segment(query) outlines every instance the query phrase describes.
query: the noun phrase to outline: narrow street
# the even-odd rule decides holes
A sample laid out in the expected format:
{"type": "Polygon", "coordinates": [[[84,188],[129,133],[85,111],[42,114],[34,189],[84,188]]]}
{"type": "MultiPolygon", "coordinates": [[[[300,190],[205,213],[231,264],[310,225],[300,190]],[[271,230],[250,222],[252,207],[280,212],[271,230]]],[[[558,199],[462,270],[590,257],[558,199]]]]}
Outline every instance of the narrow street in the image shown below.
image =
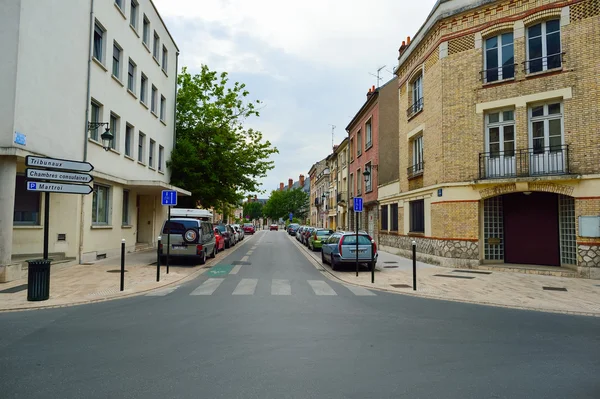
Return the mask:
{"type": "Polygon", "coordinates": [[[294,239],[281,231],[261,231],[239,243],[221,262],[191,282],[132,298],[74,307],[0,314],[0,395],[4,398],[38,397],[49,398],[455,398],[459,399],[506,398],[599,398],[600,390],[597,374],[600,365],[599,318],[532,312],[418,298],[347,286],[329,279],[296,247],[294,239]]]}

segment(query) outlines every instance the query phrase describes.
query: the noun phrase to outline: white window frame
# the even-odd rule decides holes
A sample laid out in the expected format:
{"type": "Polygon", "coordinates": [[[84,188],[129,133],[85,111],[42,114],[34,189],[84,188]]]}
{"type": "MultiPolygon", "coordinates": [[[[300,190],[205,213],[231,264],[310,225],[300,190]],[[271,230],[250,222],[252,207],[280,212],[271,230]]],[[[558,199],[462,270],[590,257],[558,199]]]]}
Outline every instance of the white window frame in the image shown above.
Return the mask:
{"type": "Polygon", "coordinates": [[[106,30],[98,20],[95,20],[94,29],[93,52],[93,58],[99,62],[104,65],[106,56],[105,57],[106,51],[106,30]],[[100,55],[99,53],[100,58],[97,57],[97,50],[96,52],[97,47],[96,36],[96,30],[101,31],[99,49],[100,55]]]}
{"type": "Polygon", "coordinates": [[[365,193],[371,192],[373,184],[372,186],[373,175],[372,164],[373,163],[369,162],[365,164],[365,170],[368,170],[370,174],[369,175],[365,182],[365,193]]]}
{"type": "Polygon", "coordinates": [[[484,38],[484,83],[495,82],[499,82],[505,80],[514,79],[515,77],[516,68],[514,64],[514,59],[515,55],[514,48],[514,33],[512,32],[504,32],[497,35],[484,38]],[[488,54],[487,41],[493,38],[497,38],[497,68],[498,77],[494,80],[487,80],[488,65],[488,54]],[[502,61],[505,49],[508,45],[512,45],[513,51],[513,77],[504,78],[504,67],[502,61]],[[509,33],[511,33],[513,38],[512,42],[509,44],[503,44],[503,36],[509,33]]]}
{"type": "Polygon", "coordinates": [[[164,169],[164,147],[161,145],[159,145],[158,160],[158,169],[159,171],[163,171],[164,169]]]}
{"type": "Polygon", "coordinates": [[[357,151],[357,157],[359,157],[362,153],[363,148],[362,147],[362,133],[359,129],[356,135],[357,151]]]}
{"type": "Polygon", "coordinates": [[[154,163],[155,158],[155,154],[156,142],[152,139],[150,139],[149,142],[148,161],[148,165],[149,167],[154,169],[155,167],[155,161],[154,163]]]}
{"type": "Polygon", "coordinates": [[[411,82],[412,94],[412,115],[413,115],[419,112],[423,109],[423,74],[421,71],[416,78],[411,82]]]}
{"type": "Polygon", "coordinates": [[[142,131],[138,132],[138,154],[137,152],[138,158],[138,162],[145,165],[146,140],[146,136],[142,131]]]}
{"type": "Polygon", "coordinates": [[[122,68],[123,50],[121,46],[115,41],[113,41],[113,57],[112,55],[113,62],[111,70],[112,75],[118,79],[120,81],[121,81],[122,73],[122,68]],[[115,53],[115,49],[119,51],[117,61],[115,61],[115,53]],[[115,62],[117,63],[116,69],[115,66],[115,62]],[[115,72],[115,68],[116,70],[116,75],[115,72]]]}
{"type": "Polygon", "coordinates": [[[365,123],[365,143],[366,149],[367,149],[373,146],[372,139],[372,118],[368,118],[370,119],[365,123]]]}
{"type": "Polygon", "coordinates": [[[160,49],[160,38],[156,30],[154,30],[153,41],[153,49],[152,54],[154,59],[158,62],[158,60],[160,49]]]}
{"type": "Polygon", "coordinates": [[[564,102],[556,100],[542,103],[532,104],[528,105],[528,142],[530,150],[530,174],[551,174],[564,172],[566,167],[566,157],[564,153],[565,138],[564,119],[564,102]],[[544,135],[543,138],[544,142],[543,151],[536,152],[534,145],[533,130],[533,124],[537,122],[543,122],[544,135]],[[550,146],[550,120],[560,120],[560,145],[557,149],[550,146]],[[549,105],[560,104],[560,113],[549,114],[549,105]],[[543,106],[543,115],[539,116],[533,117],[533,109],[540,106],[543,106]],[[542,167],[536,159],[542,159],[542,167]],[[559,165],[559,168],[552,168],[559,165]]]}
{"type": "Polygon", "coordinates": [[[148,101],[147,102],[148,92],[148,77],[142,72],[140,76],[140,102],[146,105],[147,105],[148,101]]]}
{"type": "Polygon", "coordinates": [[[150,108],[152,113],[156,115],[157,115],[157,105],[158,99],[157,97],[158,93],[158,89],[153,85],[152,84],[151,93],[151,106],[150,108]]]}
{"type": "MultiPolygon", "coordinates": [[[[98,123],[102,121],[103,105],[97,101],[91,98],[90,105],[90,123],[98,123]],[[97,108],[97,113],[93,112],[95,107],[97,108]]],[[[98,132],[98,128],[90,130],[90,134],[89,136],[93,141],[98,141],[99,136],[98,132]]]]}
{"type": "Polygon", "coordinates": [[[138,29],[139,9],[139,5],[138,1],[134,0],[130,0],[130,25],[134,30],[136,33],[138,29]]]}
{"type": "Polygon", "coordinates": [[[164,73],[165,72],[166,73],[167,72],[168,64],[168,50],[164,44],[162,47],[162,62],[161,67],[164,73]]]}
{"type": "Polygon", "coordinates": [[[109,123],[110,129],[113,135],[113,140],[111,140],[110,144],[110,148],[114,150],[116,150],[120,135],[120,116],[116,114],[112,112],[111,111],[109,119],[109,123]]]}
{"type": "Polygon", "coordinates": [[[93,189],[92,212],[92,225],[100,225],[107,226],[111,225],[111,187],[106,185],[94,184],[93,189]],[[99,221],[99,209],[97,200],[99,188],[100,189],[106,190],[105,201],[105,211],[106,221],[99,221]],[[95,206],[96,209],[94,209],[94,204],[95,206]]]}
{"type": "Polygon", "coordinates": [[[151,29],[151,24],[149,18],[145,15],[147,14],[143,14],[142,38],[142,41],[144,45],[148,48],[149,48],[150,33],[151,29]]]}
{"type": "Polygon", "coordinates": [[[412,142],[413,150],[413,154],[412,158],[413,164],[412,163],[413,169],[413,173],[419,172],[423,170],[423,136],[422,134],[417,137],[413,139],[413,144],[412,142]]]}
{"type": "MultiPolygon", "coordinates": [[[[547,37],[547,30],[546,26],[547,22],[554,21],[558,21],[559,31],[558,29],[558,34],[560,42],[560,49],[558,54],[550,54],[550,56],[555,55],[559,55],[562,53],[563,45],[563,41],[561,36],[562,30],[560,19],[553,18],[543,21],[531,24],[525,28],[526,36],[526,61],[527,59],[526,67],[527,65],[526,72],[529,73],[537,73],[544,72],[548,70],[547,37]],[[530,55],[530,42],[529,29],[534,26],[540,24],[541,24],[542,58],[542,67],[541,71],[531,72],[530,71],[531,60],[530,55]]],[[[560,67],[552,68],[553,69],[557,69],[562,68],[562,55],[561,57],[561,63],[560,67]]]]}
{"type": "Polygon", "coordinates": [[[131,200],[130,195],[130,191],[128,190],[123,190],[122,205],[122,226],[129,226],[131,221],[130,218],[130,202],[131,200]]]}
{"type": "Polygon", "coordinates": [[[164,122],[165,122],[166,112],[166,99],[162,94],[161,96],[160,103],[159,116],[160,120],[164,122]]]}
{"type": "Polygon", "coordinates": [[[127,89],[133,93],[135,94],[136,92],[136,84],[137,66],[135,62],[130,58],[129,57],[128,66],[128,74],[127,89]],[[133,72],[130,73],[130,67],[133,66],[133,72]]]}
{"type": "Polygon", "coordinates": [[[133,148],[135,130],[134,126],[128,123],[126,123],[125,133],[124,148],[124,152],[125,156],[131,157],[132,153],[132,146],[133,148]]]}

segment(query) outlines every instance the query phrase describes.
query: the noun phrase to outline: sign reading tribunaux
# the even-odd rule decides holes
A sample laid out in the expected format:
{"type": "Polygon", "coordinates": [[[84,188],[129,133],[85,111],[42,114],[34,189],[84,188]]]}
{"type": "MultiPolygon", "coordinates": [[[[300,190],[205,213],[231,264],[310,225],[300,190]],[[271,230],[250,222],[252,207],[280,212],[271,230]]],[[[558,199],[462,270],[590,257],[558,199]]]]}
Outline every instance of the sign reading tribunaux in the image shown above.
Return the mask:
{"type": "Polygon", "coordinates": [[[34,166],[58,170],[64,170],[84,172],[89,172],[93,170],[93,166],[88,162],[83,162],[50,158],[39,157],[33,156],[26,156],[26,166],[34,166]]]}

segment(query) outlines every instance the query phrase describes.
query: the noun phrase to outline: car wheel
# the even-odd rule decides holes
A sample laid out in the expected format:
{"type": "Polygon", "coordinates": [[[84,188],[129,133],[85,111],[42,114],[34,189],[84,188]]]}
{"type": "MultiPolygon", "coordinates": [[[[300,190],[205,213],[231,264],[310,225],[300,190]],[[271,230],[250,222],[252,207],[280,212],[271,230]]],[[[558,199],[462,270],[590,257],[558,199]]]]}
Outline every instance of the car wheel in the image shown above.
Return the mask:
{"type": "Polygon", "coordinates": [[[321,259],[323,264],[327,264],[326,260],[325,259],[324,254],[325,253],[321,252],[321,259]]]}
{"type": "Polygon", "coordinates": [[[201,256],[200,254],[200,264],[202,265],[206,263],[207,255],[206,257],[206,253],[203,249],[202,254],[201,256]]]}
{"type": "Polygon", "coordinates": [[[213,250],[210,257],[213,258],[215,258],[217,254],[218,250],[216,242],[213,248],[213,250]]]}
{"type": "Polygon", "coordinates": [[[331,259],[330,266],[331,264],[331,268],[334,272],[337,269],[337,265],[335,261],[335,258],[332,256],[331,255],[331,259]]]}

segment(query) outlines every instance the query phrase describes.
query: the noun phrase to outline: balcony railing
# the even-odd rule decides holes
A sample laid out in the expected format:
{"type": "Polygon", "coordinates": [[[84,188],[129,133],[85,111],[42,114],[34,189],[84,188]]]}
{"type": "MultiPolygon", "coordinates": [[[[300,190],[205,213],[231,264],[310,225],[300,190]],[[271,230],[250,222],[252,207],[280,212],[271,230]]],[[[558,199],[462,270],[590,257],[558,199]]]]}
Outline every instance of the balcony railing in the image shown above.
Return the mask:
{"type": "Polygon", "coordinates": [[[484,83],[498,82],[503,80],[512,79],[515,77],[515,67],[519,64],[508,64],[499,67],[487,69],[480,72],[480,78],[484,83]]]}
{"type": "Polygon", "coordinates": [[[407,168],[407,172],[408,178],[409,179],[415,178],[423,174],[424,166],[424,162],[420,162],[413,165],[407,168]]]}
{"type": "Polygon", "coordinates": [[[320,204],[320,200],[319,198],[315,198],[314,203],[315,206],[319,206],[320,204]]]}
{"type": "Polygon", "coordinates": [[[407,118],[410,118],[422,110],[424,106],[424,100],[422,96],[420,99],[419,99],[407,109],[407,118]]]}
{"type": "Polygon", "coordinates": [[[342,203],[346,201],[347,199],[347,192],[338,192],[337,195],[337,203],[342,203]]]}
{"type": "Polygon", "coordinates": [[[569,156],[568,145],[538,147],[505,151],[479,153],[479,179],[507,178],[569,174],[569,156]]]}
{"type": "Polygon", "coordinates": [[[527,74],[535,73],[558,68],[562,68],[563,58],[565,52],[549,55],[544,57],[540,57],[528,60],[523,62],[524,68],[524,72],[527,74]]]}

